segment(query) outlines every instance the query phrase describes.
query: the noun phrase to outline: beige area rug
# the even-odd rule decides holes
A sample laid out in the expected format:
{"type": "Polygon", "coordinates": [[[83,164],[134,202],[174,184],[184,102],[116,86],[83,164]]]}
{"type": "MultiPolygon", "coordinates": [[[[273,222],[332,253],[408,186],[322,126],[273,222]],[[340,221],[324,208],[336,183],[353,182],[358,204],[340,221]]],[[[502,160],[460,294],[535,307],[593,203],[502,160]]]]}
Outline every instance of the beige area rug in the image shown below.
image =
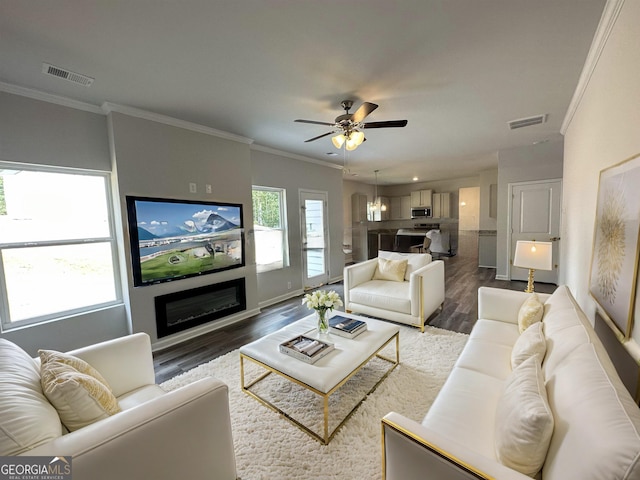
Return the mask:
{"type": "MultiPolygon", "coordinates": [[[[229,386],[231,418],[238,472],[242,480],[319,479],[362,480],[381,479],[381,418],[392,410],[417,421],[421,421],[444,382],[469,336],[428,326],[422,335],[417,329],[402,326],[400,334],[400,364],[360,406],[326,447],[279,415],[240,390],[239,352],[234,351],[161,384],[165,390],[172,390],[207,375],[219,378],[229,386]]],[[[280,408],[318,433],[322,432],[322,401],[320,397],[276,375],[271,375],[255,386],[261,395],[266,396],[280,408]]],[[[329,414],[331,431],[381,376],[388,367],[386,362],[374,360],[330,398],[329,414]]],[[[246,367],[248,376],[258,376],[258,367],[246,367]]],[[[392,357],[393,349],[389,346],[384,353],[392,357]]]]}

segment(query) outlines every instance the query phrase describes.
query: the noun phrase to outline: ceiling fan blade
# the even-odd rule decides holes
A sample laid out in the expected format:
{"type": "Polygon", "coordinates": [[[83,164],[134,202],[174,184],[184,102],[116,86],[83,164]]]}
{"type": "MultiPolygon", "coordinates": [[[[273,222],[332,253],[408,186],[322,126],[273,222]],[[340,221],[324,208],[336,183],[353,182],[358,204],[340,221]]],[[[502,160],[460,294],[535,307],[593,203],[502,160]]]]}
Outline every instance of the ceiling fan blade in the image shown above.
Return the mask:
{"type": "Polygon", "coordinates": [[[309,140],[305,140],[305,143],[311,142],[329,135],[333,134],[334,133],[333,131],[308,139],[309,140]]]}
{"type": "Polygon", "coordinates": [[[351,120],[355,123],[360,123],[372,112],[379,107],[377,106],[379,105],[368,102],[364,102],[352,115],[351,120]]]}
{"type": "Polygon", "coordinates": [[[332,126],[334,125],[334,123],[330,123],[317,121],[308,120],[298,119],[297,119],[293,121],[295,122],[304,123],[321,125],[332,126]]]}
{"type": "Polygon", "coordinates": [[[387,121],[373,122],[366,123],[362,126],[366,129],[377,128],[405,127],[408,124],[408,120],[395,120],[391,121],[387,121]]]}

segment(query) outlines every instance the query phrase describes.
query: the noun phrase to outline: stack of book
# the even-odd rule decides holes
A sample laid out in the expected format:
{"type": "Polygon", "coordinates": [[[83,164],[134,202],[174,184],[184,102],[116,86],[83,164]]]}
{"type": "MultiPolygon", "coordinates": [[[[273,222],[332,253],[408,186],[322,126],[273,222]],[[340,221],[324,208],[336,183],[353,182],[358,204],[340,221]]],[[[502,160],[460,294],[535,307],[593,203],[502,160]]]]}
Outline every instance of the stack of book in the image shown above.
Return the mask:
{"type": "Polygon", "coordinates": [[[354,338],[358,335],[367,330],[367,326],[366,322],[360,320],[339,316],[335,316],[329,319],[330,328],[329,329],[330,333],[349,338],[354,338]]]}
{"type": "Polygon", "coordinates": [[[307,363],[312,364],[329,353],[334,349],[334,344],[302,335],[298,335],[298,336],[279,345],[280,352],[307,363]]]}

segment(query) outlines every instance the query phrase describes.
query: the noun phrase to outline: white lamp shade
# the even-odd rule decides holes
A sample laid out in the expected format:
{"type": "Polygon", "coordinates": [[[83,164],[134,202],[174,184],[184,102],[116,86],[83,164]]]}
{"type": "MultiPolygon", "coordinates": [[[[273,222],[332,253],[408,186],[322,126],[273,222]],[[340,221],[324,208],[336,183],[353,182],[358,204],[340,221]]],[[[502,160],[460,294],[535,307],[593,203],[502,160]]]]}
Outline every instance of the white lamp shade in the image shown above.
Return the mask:
{"type": "Polygon", "coordinates": [[[349,138],[349,139],[346,140],[346,150],[351,151],[355,150],[358,146],[358,144],[354,141],[349,138]]]}
{"type": "Polygon", "coordinates": [[[359,131],[355,131],[351,133],[350,138],[358,146],[363,143],[365,137],[363,132],[359,131]]]}
{"type": "Polygon", "coordinates": [[[552,242],[517,241],[513,263],[513,266],[538,270],[552,270],[552,242]]]}
{"type": "Polygon", "coordinates": [[[341,148],[344,143],[346,139],[346,138],[343,134],[339,134],[339,135],[332,137],[332,142],[337,149],[341,148]]]}

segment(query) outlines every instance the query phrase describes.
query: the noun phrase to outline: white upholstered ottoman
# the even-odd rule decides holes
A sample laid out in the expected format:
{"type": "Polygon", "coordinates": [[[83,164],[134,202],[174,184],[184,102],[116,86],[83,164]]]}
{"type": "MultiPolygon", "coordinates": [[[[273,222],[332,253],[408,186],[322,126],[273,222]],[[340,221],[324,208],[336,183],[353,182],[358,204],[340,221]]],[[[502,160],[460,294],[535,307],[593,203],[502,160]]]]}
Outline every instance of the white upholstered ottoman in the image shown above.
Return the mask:
{"type": "Polygon", "coordinates": [[[308,316],[262,338],[240,348],[241,384],[243,391],[279,413],[307,433],[324,444],[328,444],[335,434],[360,404],[384,379],[399,363],[399,327],[390,323],[340,312],[342,316],[359,319],[367,322],[367,330],[353,339],[330,334],[321,337],[317,334],[315,315],[308,316]],[[324,431],[322,436],[296,420],[263,397],[251,390],[254,385],[271,373],[277,374],[310,390],[324,399],[324,431]],[[390,362],[391,366],[382,377],[335,429],[330,433],[328,423],[329,397],[370,361],[374,356],[390,362]],[[335,349],[312,365],[279,352],[279,345],[300,334],[325,340],[334,344],[335,349]],[[245,359],[261,366],[267,372],[249,383],[245,383],[245,359]],[[389,359],[379,354],[389,344],[395,339],[395,359],[389,359]]]}

